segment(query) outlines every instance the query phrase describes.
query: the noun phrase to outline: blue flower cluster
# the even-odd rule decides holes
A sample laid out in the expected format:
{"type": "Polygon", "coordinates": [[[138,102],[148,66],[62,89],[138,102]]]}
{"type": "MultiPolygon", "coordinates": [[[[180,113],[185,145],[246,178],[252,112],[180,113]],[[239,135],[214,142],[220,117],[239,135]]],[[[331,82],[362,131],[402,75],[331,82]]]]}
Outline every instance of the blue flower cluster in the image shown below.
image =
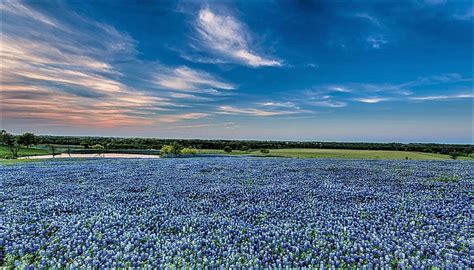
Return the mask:
{"type": "Polygon", "coordinates": [[[458,269],[473,268],[474,244],[472,240],[472,209],[474,169],[473,162],[451,161],[382,161],[258,158],[246,157],[142,160],[103,159],[25,163],[11,166],[0,165],[0,248],[1,267],[82,269],[87,268],[179,268],[183,267],[239,269],[244,268],[350,268],[371,269],[375,267],[394,268],[427,268],[434,267],[458,269]]]}

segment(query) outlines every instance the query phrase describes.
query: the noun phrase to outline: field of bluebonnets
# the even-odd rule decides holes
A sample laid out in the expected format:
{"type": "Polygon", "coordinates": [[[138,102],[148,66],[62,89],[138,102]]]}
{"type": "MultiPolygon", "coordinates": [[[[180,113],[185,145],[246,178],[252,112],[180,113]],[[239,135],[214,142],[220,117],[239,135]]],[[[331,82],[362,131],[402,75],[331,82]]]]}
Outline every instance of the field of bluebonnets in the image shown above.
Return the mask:
{"type": "Polygon", "coordinates": [[[472,208],[474,171],[472,162],[449,161],[375,161],[231,157],[227,158],[199,158],[140,160],[105,159],[25,163],[11,166],[0,165],[1,197],[0,254],[2,267],[49,267],[82,269],[86,267],[134,267],[149,268],[170,267],[248,268],[279,267],[346,267],[371,268],[375,266],[428,268],[434,266],[442,268],[473,269],[472,208]]]}

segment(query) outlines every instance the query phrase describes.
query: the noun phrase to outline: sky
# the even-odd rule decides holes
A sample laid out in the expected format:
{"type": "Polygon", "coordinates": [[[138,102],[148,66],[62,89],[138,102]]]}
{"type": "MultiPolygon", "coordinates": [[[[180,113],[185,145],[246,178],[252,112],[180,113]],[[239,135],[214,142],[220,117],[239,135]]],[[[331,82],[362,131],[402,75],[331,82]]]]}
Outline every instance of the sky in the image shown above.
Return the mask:
{"type": "Polygon", "coordinates": [[[474,8],[471,1],[416,0],[408,1],[97,1],[9,1],[0,2],[1,22],[1,128],[14,133],[33,132],[39,134],[180,138],[338,141],[473,143],[473,102],[473,24],[474,8]]]}

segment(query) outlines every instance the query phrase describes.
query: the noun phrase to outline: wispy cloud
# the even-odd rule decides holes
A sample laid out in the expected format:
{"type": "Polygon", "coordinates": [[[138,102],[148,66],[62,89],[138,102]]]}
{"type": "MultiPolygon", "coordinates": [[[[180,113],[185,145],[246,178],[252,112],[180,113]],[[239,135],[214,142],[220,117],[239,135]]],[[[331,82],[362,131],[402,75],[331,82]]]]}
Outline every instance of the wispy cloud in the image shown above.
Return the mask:
{"type": "Polygon", "coordinates": [[[180,67],[173,70],[160,70],[159,74],[155,76],[157,84],[164,88],[173,90],[192,91],[200,90],[201,89],[214,88],[226,90],[231,90],[236,88],[235,86],[229,83],[224,82],[215,78],[211,75],[205,72],[194,70],[187,67],[180,67]]]}
{"type": "Polygon", "coordinates": [[[369,45],[373,48],[375,49],[379,49],[384,45],[388,43],[388,40],[383,36],[385,35],[376,34],[374,35],[370,35],[366,40],[369,45]]]}
{"type": "MultiPolygon", "coordinates": [[[[253,37],[244,24],[231,15],[218,14],[209,8],[202,8],[199,12],[198,17],[195,23],[195,30],[197,31],[196,46],[205,48],[213,53],[217,57],[218,61],[234,62],[253,67],[272,66],[282,66],[283,62],[273,57],[269,57],[257,52],[252,41],[253,37]]],[[[187,59],[191,60],[196,59],[200,62],[204,62],[203,57],[194,57],[187,55],[187,59]]],[[[214,56],[211,61],[216,61],[214,56]]]]}
{"type": "Polygon", "coordinates": [[[455,18],[459,20],[466,20],[464,21],[472,20],[474,17],[474,8],[472,5],[467,11],[463,13],[455,14],[454,17],[455,18]]]}
{"type": "MultiPolygon", "coordinates": [[[[172,96],[161,97],[130,85],[123,80],[125,76],[116,64],[123,62],[136,62],[136,42],[128,35],[110,26],[79,15],[70,10],[63,10],[70,18],[74,18],[75,25],[66,20],[58,20],[46,13],[40,12],[21,2],[8,1],[1,3],[2,27],[2,44],[0,51],[2,62],[2,110],[4,119],[27,119],[39,125],[52,125],[61,124],[81,126],[135,126],[202,118],[208,114],[196,112],[160,117],[163,112],[173,111],[180,106],[172,96]]],[[[210,74],[202,73],[183,67],[174,70],[161,66],[167,70],[172,70],[169,83],[176,88],[180,85],[191,88],[202,87],[225,89],[233,89],[233,85],[215,80],[210,74]]]]}
{"type": "Polygon", "coordinates": [[[197,129],[216,128],[231,129],[235,129],[239,126],[234,122],[226,122],[222,123],[208,123],[204,124],[188,125],[180,125],[171,127],[163,128],[165,130],[171,130],[190,129],[197,129]]]}
{"type": "Polygon", "coordinates": [[[265,110],[253,108],[239,108],[232,106],[220,106],[217,113],[220,114],[239,115],[260,116],[272,116],[285,115],[298,113],[296,111],[282,110],[265,110]]]}
{"type": "Polygon", "coordinates": [[[273,107],[293,108],[299,108],[295,103],[291,102],[261,102],[263,103],[259,103],[259,105],[273,107]]]}
{"type": "Polygon", "coordinates": [[[312,101],[307,104],[309,104],[313,106],[323,107],[338,108],[339,108],[347,106],[347,103],[340,101],[326,100],[322,100],[324,101],[312,101]]]}
{"type": "Polygon", "coordinates": [[[379,20],[375,17],[367,13],[357,13],[356,12],[355,17],[364,19],[370,22],[376,26],[379,27],[383,26],[382,25],[379,20]]]}
{"type": "Polygon", "coordinates": [[[158,122],[162,122],[169,123],[177,122],[183,120],[192,120],[204,118],[209,116],[209,114],[205,113],[198,113],[194,112],[196,113],[175,114],[166,116],[162,116],[158,117],[158,122]]]}
{"type": "Polygon", "coordinates": [[[442,95],[424,96],[410,97],[411,100],[427,101],[442,100],[461,99],[470,99],[474,98],[474,94],[470,93],[472,94],[467,93],[469,94],[464,94],[446,95],[442,95]]]}
{"type": "Polygon", "coordinates": [[[378,103],[384,101],[391,100],[387,98],[374,97],[370,97],[372,98],[360,98],[354,99],[360,102],[374,104],[374,103],[378,103]]]}

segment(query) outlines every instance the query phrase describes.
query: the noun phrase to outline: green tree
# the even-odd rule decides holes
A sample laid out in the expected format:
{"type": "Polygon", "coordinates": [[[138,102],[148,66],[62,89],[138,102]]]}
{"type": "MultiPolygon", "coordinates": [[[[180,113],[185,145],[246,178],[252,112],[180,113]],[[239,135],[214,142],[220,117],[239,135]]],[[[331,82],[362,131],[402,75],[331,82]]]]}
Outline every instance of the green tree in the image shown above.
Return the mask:
{"type": "Polygon", "coordinates": [[[37,143],[37,138],[33,133],[27,132],[23,134],[18,136],[17,139],[17,143],[21,145],[25,145],[28,148],[30,148],[28,147],[37,143]]]}
{"type": "Polygon", "coordinates": [[[84,140],[80,142],[80,144],[84,149],[88,149],[90,145],[91,144],[87,141],[84,140]]]}
{"type": "Polygon", "coordinates": [[[227,153],[231,153],[232,152],[232,148],[230,146],[226,145],[223,150],[227,153]]]}
{"type": "Polygon", "coordinates": [[[165,145],[161,148],[160,154],[165,157],[166,156],[177,156],[181,154],[182,146],[176,142],[172,142],[171,144],[165,145]]]}
{"type": "Polygon", "coordinates": [[[49,151],[53,157],[54,159],[55,155],[59,155],[58,154],[56,151],[56,147],[52,144],[50,144],[49,146],[48,144],[49,151]]]}
{"type": "Polygon", "coordinates": [[[271,152],[267,149],[261,149],[260,152],[264,154],[267,154],[271,152]]]}
{"type": "Polygon", "coordinates": [[[15,159],[18,157],[19,145],[18,145],[14,135],[11,134],[4,130],[1,130],[0,133],[0,144],[9,147],[10,153],[10,158],[15,159]]]}
{"type": "Polygon", "coordinates": [[[458,158],[460,155],[460,153],[456,152],[452,152],[448,154],[450,155],[450,157],[454,160],[458,159],[458,158]]]}
{"type": "Polygon", "coordinates": [[[9,133],[5,130],[1,130],[0,133],[0,144],[10,147],[14,146],[15,142],[15,136],[9,133]]]}
{"type": "Polygon", "coordinates": [[[105,147],[103,145],[99,144],[96,144],[92,146],[92,149],[96,150],[98,154],[98,156],[100,156],[104,157],[104,151],[105,147]]]}

